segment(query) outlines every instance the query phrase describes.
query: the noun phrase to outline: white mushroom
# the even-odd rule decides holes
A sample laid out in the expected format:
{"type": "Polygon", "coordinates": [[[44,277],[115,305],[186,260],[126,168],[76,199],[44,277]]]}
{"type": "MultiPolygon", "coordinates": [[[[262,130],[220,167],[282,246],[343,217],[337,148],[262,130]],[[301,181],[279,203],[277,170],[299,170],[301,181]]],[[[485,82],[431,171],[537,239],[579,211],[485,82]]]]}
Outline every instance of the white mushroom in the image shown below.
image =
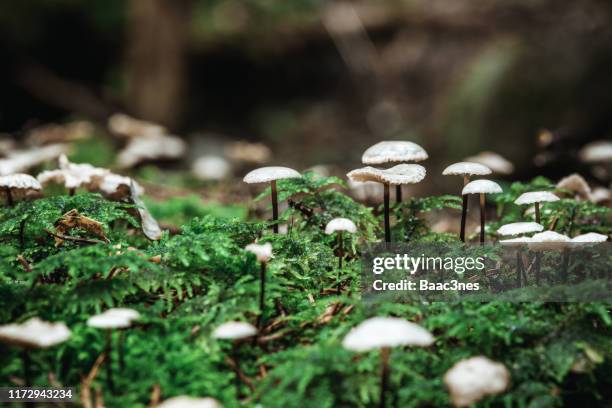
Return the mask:
{"type": "Polygon", "coordinates": [[[278,205],[277,180],[295,178],[301,178],[301,174],[293,169],[286,167],[273,166],[269,167],[264,167],[256,169],[250,172],[244,177],[243,181],[248,184],[254,184],[271,182],[271,194],[273,213],[273,223],[274,221],[273,229],[274,233],[278,233],[278,205]]]}
{"type": "MultiPolygon", "coordinates": [[[[458,162],[449,166],[443,171],[442,175],[456,175],[463,176],[464,187],[470,182],[470,176],[477,175],[487,175],[492,173],[491,169],[484,165],[479,163],[467,162],[458,162]]],[[[465,242],[465,233],[466,219],[468,207],[468,199],[467,195],[462,195],[462,214],[460,228],[460,238],[462,242],[465,242]]]]}
{"type": "Polygon", "coordinates": [[[114,133],[125,137],[134,138],[154,138],[165,135],[168,132],[166,128],[157,124],[133,118],[127,115],[119,113],[115,113],[108,119],[108,128],[114,133]]]}
{"type": "Polygon", "coordinates": [[[455,406],[460,407],[467,407],[484,397],[498,394],[506,390],[510,379],[510,375],[507,369],[503,364],[495,362],[483,356],[479,356],[460,361],[453,366],[444,376],[444,382],[450,390],[451,398],[455,406]]]}
{"type": "Polygon", "coordinates": [[[67,341],[71,337],[71,332],[63,322],[50,323],[44,321],[37,317],[34,317],[21,324],[9,324],[0,326],[0,341],[5,343],[27,348],[48,348],[67,341]]]}
{"type": "Polygon", "coordinates": [[[245,250],[256,255],[257,260],[260,262],[260,290],[259,303],[260,313],[257,322],[257,327],[261,328],[264,323],[265,303],[265,293],[266,271],[266,265],[273,256],[272,251],[272,246],[269,242],[262,245],[253,243],[246,246],[245,250]]]}
{"type": "Polygon", "coordinates": [[[120,151],[117,156],[117,163],[120,168],[130,168],[142,162],[149,160],[177,159],[183,157],[187,150],[187,145],[181,138],[169,135],[162,135],[162,136],[132,139],[123,150],[120,151]]]}
{"type": "Polygon", "coordinates": [[[534,234],[531,238],[529,244],[529,249],[539,251],[554,250],[558,250],[563,249],[568,246],[568,243],[572,240],[565,235],[558,233],[554,231],[545,231],[540,233],[534,234]]]}
{"type": "Polygon", "coordinates": [[[262,143],[252,143],[244,141],[239,141],[230,144],[224,151],[225,155],[231,160],[238,163],[256,164],[260,165],[266,163],[270,160],[272,153],[270,149],[262,143]]]}
{"type": "Polygon", "coordinates": [[[16,151],[11,151],[6,159],[0,159],[0,175],[8,175],[8,174],[24,172],[31,168],[52,160],[56,160],[60,155],[68,152],[68,146],[64,144],[53,144],[36,148],[28,150],[16,151]]]}
{"type": "Polygon", "coordinates": [[[517,235],[535,232],[539,232],[543,231],[544,227],[538,223],[530,222],[518,222],[504,225],[500,227],[497,231],[498,234],[504,236],[513,235],[517,235]]]}
{"type": "Polygon", "coordinates": [[[389,163],[408,162],[418,162],[428,158],[428,154],[422,147],[415,143],[407,141],[382,141],[368,148],[362,155],[362,164],[377,165],[389,163]]]}
{"type": "Polygon", "coordinates": [[[514,169],[514,165],[509,161],[500,155],[496,153],[489,151],[484,151],[474,156],[466,157],[464,160],[468,162],[480,163],[488,167],[495,173],[506,175],[513,173],[514,169]]]}
{"type": "Polygon", "coordinates": [[[556,189],[569,190],[582,199],[585,200],[589,199],[591,195],[591,190],[587,182],[581,175],[577,174],[572,174],[560,180],[556,185],[556,189]]]}
{"type": "Polygon", "coordinates": [[[596,233],[590,232],[592,233],[587,233],[579,235],[571,239],[571,242],[581,245],[586,244],[595,244],[605,242],[608,240],[608,236],[603,234],[596,233]]]}
{"type": "Polygon", "coordinates": [[[612,142],[604,140],[600,140],[589,143],[582,148],[579,153],[579,156],[582,161],[587,163],[591,163],[608,162],[612,161],[612,142]]]}
{"type": "Polygon", "coordinates": [[[357,229],[356,225],[350,219],[344,218],[334,218],[326,225],[325,232],[328,236],[336,232],[341,232],[345,231],[351,233],[355,233],[357,229]]]}
{"type": "Polygon", "coordinates": [[[238,340],[247,338],[255,336],[257,333],[257,328],[250,324],[245,322],[235,321],[231,321],[222,324],[215,329],[212,334],[213,338],[220,339],[234,340],[238,340]]]}
{"type": "Polygon", "coordinates": [[[273,257],[272,250],[272,246],[270,243],[258,244],[253,243],[246,246],[245,250],[252,253],[256,255],[256,257],[259,262],[266,263],[273,257]]]}
{"type": "Polygon", "coordinates": [[[64,154],[59,157],[59,168],[55,170],[44,171],[37,176],[38,181],[43,185],[51,183],[61,184],[73,194],[76,188],[85,187],[92,183],[94,179],[104,177],[110,173],[108,169],[98,168],[86,163],[79,164],[70,162],[64,154]]]}
{"type": "Polygon", "coordinates": [[[88,326],[93,328],[110,330],[113,329],[117,329],[126,328],[131,326],[131,319],[130,319],[124,315],[118,314],[107,313],[105,312],[88,318],[87,323],[88,326]]]}
{"type": "Polygon", "coordinates": [[[0,176],[0,188],[5,196],[8,205],[11,206],[14,204],[14,198],[25,196],[32,191],[39,191],[43,188],[36,179],[27,174],[10,174],[12,175],[0,176]]]}
{"type": "Polygon", "coordinates": [[[409,346],[415,346],[424,347],[433,344],[434,339],[430,332],[415,323],[409,322],[403,319],[390,317],[376,317],[365,320],[347,334],[343,340],[342,345],[345,349],[359,352],[377,349],[381,349],[381,361],[382,371],[380,398],[380,406],[384,407],[390,368],[389,363],[390,348],[394,347],[409,346]]]}
{"type": "Polygon", "coordinates": [[[480,243],[484,245],[485,237],[485,194],[491,194],[502,193],[502,188],[496,183],[492,181],[483,179],[484,180],[476,180],[469,183],[463,188],[462,195],[473,194],[479,194],[480,212],[480,243]]]}
{"type": "Polygon", "coordinates": [[[610,201],[611,197],[611,195],[610,190],[602,187],[596,187],[592,192],[592,193],[589,198],[590,201],[596,204],[599,204],[604,203],[610,201]]]}
{"type": "Polygon", "coordinates": [[[222,157],[208,155],[210,156],[203,156],[199,158],[193,163],[192,170],[193,173],[197,179],[206,181],[211,180],[221,180],[227,178],[231,173],[231,166],[229,162],[222,157]]]}
{"type": "Polygon", "coordinates": [[[559,200],[560,198],[554,194],[550,192],[546,191],[536,191],[534,192],[528,192],[524,193],[516,199],[514,203],[518,205],[527,205],[534,204],[535,208],[535,222],[539,224],[541,219],[540,208],[540,203],[545,202],[554,202],[559,200]]]}
{"type": "Polygon", "coordinates": [[[216,400],[212,398],[197,398],[186,396],[177,396],[165,400],[156,406],[159,408],[222,408],[222,405],[216,400]]]}

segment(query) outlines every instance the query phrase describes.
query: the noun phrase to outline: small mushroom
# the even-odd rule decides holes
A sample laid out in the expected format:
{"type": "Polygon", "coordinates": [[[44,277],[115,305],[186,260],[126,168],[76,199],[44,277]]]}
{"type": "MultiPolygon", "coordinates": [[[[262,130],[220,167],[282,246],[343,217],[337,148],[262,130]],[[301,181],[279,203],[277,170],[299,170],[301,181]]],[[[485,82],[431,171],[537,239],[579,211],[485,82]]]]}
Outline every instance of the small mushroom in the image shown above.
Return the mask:
{"type": "MultiPolygon", "coordinates": [[[[504,225],[497,230],[497,234],[504,236],[512,236],[525,234],[529,233],[540,232],[543,230],[543,226],[533,222],[518,222],[504,225]]],[[[523,276],[525,284],[527,280],[524,270],[523,263],[521,259],[520,248],[529,242],[530,238],[522,236],[517,238],[502,240],[499,241],[501,245],[517,248],[516,254],[517,272],[517,282],[519,287],[522,285],[521,280],[521,276],[523,276]]]]}
{"type": "Polygon", "coordinates": [[[545,202],[551,202],[558,201],[559,197],[552,193],[547,191],[537,191],[533,192],[528,192],[524,193],[515,200],[515,204],[520,205],[528,205],[535,204],[535,223],[541,223],[540,203],[545,202]]]}
{"type": "Polygon", "coordinates": [[[536,282],[538,285],[540,281],[541,263],[541,252],[546,251],[565,250],[569,245],[571,239],[565,235],[552,231],[543,231],[545,232],[538,233],[532,236],[528,245],[530,250],[536,251],[535,270],[536,282]]]}
{"type": "Polygon", "coordinates": [[[106,359],[105,363],[106,367],[106,377],[108,388],[112,391],[114,391],[114,386],[112,370],[112,331],[116,329],[125,329],[131,326],[133,320],[137,319],[139,316],[138,312],[130,309],[126,309],[110,309],[100,314],[90,317],[87,321],[87,326],[94,328],[101,329],[106,331],[106,340],[105,351],[106,359]]]}
{"type": "Polygon", "coordinates": [[[51,183],[62,184],[68,190],[70,195],[74,195],[76,188],[85,187],[93,182],[94,178],[103,178],[111,172],[106,169],[95,167],[86,163],[79,164],[70,162],[64,154],[59,157],[59,168],[55,170],[49,170],[41,172],[37,177],[38,181],[44,186],[51,183]]]}
{"type": "Polygon", "coordinates": [[[244,141],[237,141],[239,142],[234,142],[228,145],[224,152],[228,159],[236,163],[244,165],[247,164],[254,165],[260,165],[269,162],[272,155],[271,150],[265,145],[261,143],[252,143],[244,141]]]}
{"type": "Polygon", "coordinates": [[[342,260],[344,256],[343,237],[343,232],[345,231],[353,235],[357,230],[357,226],[350,219],[344,218],[334,218],[326,225],[325,232],[328,236],[334,233],[337,233],[338,249],[338,268],[339,268],[337,277],[338,281],[337,285],[338,287],[338,292],[340,292],[340,275],[342,268],[342,260]]]}
{"type": "Polygon", "coordinates": [[[0,159],[0,175],[7,175],[15,173],[21,173],[41,164],[52,160],[56,160],[61,154],[65,154],[68,150],[68,145],[64,144],[53,144],[45,146],[31,149],[28,150],[11,151],[6,159],[0,159]]]}
{"type": "Polygon", "coordinates": [[[543,231],[544,227],[538,223],[532,222],[518,222],[504,225],[500,227],[497,231],[498,234],[504,236],[512,236],[525,234],[530,233],[534,233],[543,231]]]}
{"type": "Polygon", "coordinates": [[[556,189],[567,190],[571,191],[573,194],[583,200],[588,200],[591,196],[591,189],[585,179],[581,175],[577,174],[572,174],[562,179],[557,183],[555,187],[556,189]]]}
{"type": "Polygon", "coordinates": [[[608,240],[608,236],[603,234],[596,233],[590,232],[592,233],[587,233],[579,235],[571,239],[572,243],[598,243],[605,242],[608,240]]]}
{"type": "Polygon", "coordinates": [[[260,262],[260,291],[259,304],[260,314],[257,321],[257,326],[260,330],[263,326],[265,317],[264,315],[265,309],[265,292],[266,270],[266,265],[272,258],[272,247],[270,243],[266,243],[262,245],[256,244],[250,244],[245,247],[245,250],[252,253],[256,256],[258,262],[260,262]]]}
{"type": "Polygon", "coordinates": [[[473,156],[467,157],[463,160],[467,162],[472,162],[482,164],[488,167],[495,173],[503,175],[508,175],[514,172],[514,165],[510,161],[506,159],[502,156],[494,152],[488,151],[484,151],[473,156]]]}
{"type": "Polygon", "coordinates": [[[37,317],[34,317],[21,324],[14,323],[0,326],[0,342],[7,344],[16,346],[22,348],[22,358],[24,374],[24,381],[26,386],[30,386],[32,382],[30,368],[30,349],[45,349],[67,341],[71,337],[71,332],[63,322],[50,323],[44,321],[37,317]]]}
{"type": "Polygon", "coordinates": [[[197,179],[204,181],[215,181],[227,178],[231,173],[231,166],[229,162],[222,157],[209,155],[207,156],[202,156],[195,160],[192,166],[192,172],[197,179]]]}
{"type": "Polygon", "coordinates": [[[362,182],[373,181],[384,184],[384,213],[385,235],[385,242],[391,242],[391,237],[389,215],[389,185],[415,184],[423,180],[426,174],[425,167],[415,164],[401,164],[385,170],[377,169],[369,166],[351,171],[346,176],[353,181],[362,182]]]}
{"type": "Polygon", "coordinates": [[[236,389],[238,394],[240,394],[240,365],[237,353],[237,348],[242,341],[257,335],[257,328],[248,323],[237,321],[231,321],[222,324],[213,331],[212,336],[213,338],[221,340],[231,340],[233,341],[231,353],[233,360],[233,364],[236,374],[236,389]]]}
{"type": "Polygon", "coordinates": [[[476,180],[469,183],[462,189],[462,195],[473,194],[479,194],[480,210],[480,241],[481,245],[484,244],[485,238],[485,194],[491,194],[502,193],[502,188],[496,183],[492,181],[482,179],[484,180],[476,180]]]}
{"type": "Polygon", "coordinates": [[[161,135],[154,137],[148,137],[131,139],[124,149],[119,152],[117,156],[117,165],[122,169],[133,167],[145,161],[152,160],[157,160],[178,159],[184,156],[187,151],[187,145],[180,137],[169,135],[161,135]]]}
{"type": "Polygon", "coordinates": [[[345,349],[360,352],[377,349],[381,349],[381,386],[379,406],[385,408],[390,368],[389,363],[390,348],[394,347],[409,346],[418,346],[422,347],[429,346],[433,343],[434,339],[430,332],[415,323],[409,322],[403,319],[390,317],[376,317],[365,320],[347,334],[343,340],[342,344],[345,349]]]}
{"type": "Polygon", "coordinates": [[[596,204],[604,204],[611,201],[612,195],[609,189],[607,189],[602,187],[598,187],[594,189],[593,189],[592,193],[589,198],[590,201],[596,204]]]}
{"type": "Polygon", "coordinates": [[[222,408],[222,406],[216,399],[210,398],[198,398],[187,396],[177,396],[165,400],[156,406],[159,408],[222,408]]]}
{"type": "Polygon", "coordinates": [[[273,229],[274,233],[278,233],[278,205],[277,180],[293,178],[301,178],[300,173],[288,167],[273,166],[271,167],[264,167],[256,169],[250,172],[244,177],[243,181],[248,184],[266,183],[270,181],[271,189],[271,194],[273,214],[273,229]]]}
{"type": "MultiPolygon", "coordinates": [[[[428,159],[428,154],[422,147],[415,143],[408,141],[382,141],[368,148],[362,155],[362,163],[366,165],[377,165],[393,163],[418,162],[428,159]]],[[[396,203],[402,203],[402,184],[396,184],[396,203]]]]}
{"type": "Polygon", "coordinates": [[[115,113],[108,118],[108,126],[111,132],[118,135],[129,138],[154,138],[163,135],[167,133],[167,129],[164,127],[155,123],[145,121],[133,118],[125,114],[119,113],[115,113]]]}
{"type": "Polygon", "coordinates": [[[510,379],[510,375],[507,369],[503,364],[495,362],[483,356],[477,356],[457,362],[444,376],[444,382],[449,389],[451,396],[451,400],[456,407],[466,407],[470,406],[482,398],[486,396],[496,395],[505,391],[509,384],[510,379]]]}
{"type": "MultiPolygon", "coordinates": [[[[463,176],[464,188],[470,181],[470,176],[478,175],[479,176],[491,174],[491,169],[484,165],[479,163],[463,162],[458,162],[447,167],[442,173],[444,175],[456,175],[463,176]]],[[[465,242],[465,232],[466,220],[468,205],[468,195],[462,195],[462,213],[460,229],[460,238],[462,242],[465,242]]]]}
{"type": "Polygon", "coordinates": [[[8,206],[13,206],[15,198],[26,196],[29,192],[36,191],[40,191],[42,188],[41,184],[33,177],[27,174],[13,174],[5,176],[0,176],[0,187],[6,197],[6,202],[8,206]]]}
{"type": "Polygon", "coordinates": [[[586,163],[595,163],[608,162],[612,161],[612,142],[604,140],[599,140],[587,144],[579,151],[579,156],[582,161],[586,163]]]}

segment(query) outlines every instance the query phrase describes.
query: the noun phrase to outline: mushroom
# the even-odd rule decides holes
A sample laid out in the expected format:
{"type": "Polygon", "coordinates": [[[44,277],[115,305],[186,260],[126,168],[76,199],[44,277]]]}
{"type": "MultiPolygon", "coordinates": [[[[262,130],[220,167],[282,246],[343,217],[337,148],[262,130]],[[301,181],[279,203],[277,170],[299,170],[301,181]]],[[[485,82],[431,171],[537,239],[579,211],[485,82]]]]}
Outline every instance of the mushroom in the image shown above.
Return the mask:
{"type": "Polygon", "coordinates": [[[271,150],[265,145],[261,143],[252,143],[244,141],[238,141],[230,144],[223,150],[228,159],[234,162],[244,164],[251,164],[260,165],[268,162],[272,155],[271,150]]]}
{"type": "MultiPolygon", "coordinates": [[[[540,281],[541,261],[541,252],[552,250],[563,250],[567,248],[571,239],[565,235],[552,231],[543,231],[545,232],[538,233],[532,236],[528,245],[530,250],[536,251],[535,270],[536,282],[538,285],[540,281]]],[[[563,264],[565,264],[565,255],[563,264]]]]}
{"type": "Polygon", "coordinates": [[[612,196],[609,189],[608,189],[601,187],[596,187],[592,192],[592,193],[589,198],[590,201],[596,204],[603,204],[610,201],[612,196]]]}
{"type": "Polygon", "coordinates": [[[385,407],[386,395],[390,371],[389,364],[390,349],[393,347],[408,346],[418,346],[422,347],[431,345],[434,339],[430,332],[415,323],[409,322],[403,319],[390,317],[374,317],[364,321],[350,331],[343,340],[342,345],[346,349],[359,352],[377,349],[381,349],[381,385],[379,407],[385,407]]]}
{"type": "Polygon", "coordinates": [[[539,232],[543,231],[544,227],[538,223],[532,222],[518,222],[504,225],[500,227],[497,231],[498,234],[504,236],[512,236],[525,234],[539,232]]]}
{"type": "Polygon", "coordinates": [[[338,277],[337,275],[338,282],[337,284],[338,288],[338,292],[340,292],[340,275],[342,268],[342,260],[344,256],[343,239],[343,232],[345,231],[351,234],[355,233],[357,229],[356,225],[350,219],[344,218],[334,218],[326,225],[325,232],[328,236],[336,232],[337,233],[338,251],[338,277]]]}
{"type": "MultiPolygon", "coordinates": [[[[408,141],[382,141],[366,149],[362,156],[362,163],[366,165],[378,165],[391,163],[418,162],[428,159],[428,154],[422,147],[415,143],[408,141]]],[[[402,191],[401,184],[396,184],[396,203],[402,203],[402,191]]]]}
{"type": "Polygon", "coordinates": [[[46,322],[37,317],[34,317],[21,324],[14,323],[0,326],[0,342],[19,347],[22,349],[22,358],[24,374],[24,382],[26,386],[31,386],[30,357],[29,353],[31,349],[45,349],[67,341],[71,337],[71,332],[63,322],[58,322],[54,323],[46,322]]]}
{"type": "Polygon", "coordinates": [[[0,187],[6,197],[6,202],[8,206],[13,206],[16,195],[20,196],[26,196],[29,192],[36,191],[40,191],[42,188],[41,184],[33,177],[27,174],[10,174],[12,175],[0,176],[0,187]]]}
{"type": "Polygon", "coordinates": [[[524,193],[515,200],[515,204],[520,205],[526,205],[535,204],[535,223],[541,223],[540,203],[545,202],[551,202],[558,201],[559,197],[552,193],[547,191],[537,191],[533,192],[528,192],[524,193]]]}
{"type": "Polygon", "coordinates": [[[203,156],[194,161],[192,168],[192,172],[197,179],[205,181],[220,180],[227,178],[231,173],[231,166],[229,162],[222,157],[209,155],[207,156],[203,156]]]}
{"type": "Polygon", "coordinates": [[[154,138],[163,135],[167,133],[167,129],[161,125],[133,118],[127,115],[120,113],[115,113],[108,118],[108,126],[112,133],[130,138],[154,138]]]}
{"type": "Polygon", "coordinates": [[[389,185],[415,184],[421,181],[426,176],[426,171],[424,167],[416,164],[400,164],[391,168],[383,170],[377,169],[369,166],[351,171],[346,175],[350,180],[360,182],[375,181],[384,185],[384,213],[385,235],[385,242],[391,242],[391,237],[389,217],[389,185]]]}
{"type": "Polygon", "coordinates": [[[233,340],[231,353],[230,364],[234,368],[236,375],[236,385],[237,393],[240,394],[240,371],[239,362],[237,354],[237,346],[244,340],[257,335],[257,328],[248,323],[237,321],[230,321],[222,324],[213,331],[212,336],[213,338],[221,340],[233,340]]]}
{"type": "MultiPolygon", "coordinates": [[[[512,236],[525,234],[529,233],[540,232],[543,230],[543,226],[533,222],[518,222],[504,225],[497,230],[497,234],[504,236],[512,236]]],[[[519,288],[521,285],[521,276],[524,276],[524,281],[526,284],[527,279],[524,271],[523,262],[521,261],[520,248],[521,247],[529,242],[530,238],[521,236],[517,238],[502,240],[499,243],[505,246],[516,247],[517,249],[516,253],[517,273],[517,281],[519,288]]]]}
{"type": "Polygon", "coordinates": [[[483,356],[477,356],[457,362],[452,368],[447,371],[444,377],[444,382],[450,391],[452,403],[457,407],[466,407],[470,406],[485,396],[496,395],[505,391],[508,386],[510,379],[510,375],[507,369],[503,364],[495,362],[483,356]]]}
{"type": "Polygon", "coordinates": [[[216,399],[210,398],[196,398],[188,396],[177,396],[165,400],[156,406],[159,408],[222,408],[222,406],[216,399]]]}
{"type": "Polygon", "coordinates": [[[488,151],[484,151],[473,156],[467,157],[463,160],[467,162],[472,162],[482,164],[488,167],[495,173],[503,175],[508,175],[514,172],[514,165],[509,161],[502,156],[494,152],[488,151]]]}
{"type": "Polygon", "coordinates": [[[491,194],[502,193],[502,188],[495,182],[483,179],[481,180],[476,180],[469,183],[463,188],[462,195],[473,194],[479,194],[480,210],[480,241],[481,245],[484,244],[485,238],[485,194],[491,194]]]}
{"type": "Polygon", "coordinates": [[[124,329],[130,327],[133,320],[139,317],[138,312],[128,309],[109,309],[103,313],[90,317],[87,321],[87,326],[94,328],[101,329],[106,331],[106,342],[105,349],[106,359],[105,363],[106,367],[106,377],[108,388],[112,391],[114,391],[114,385],[112,371],[112,331],[115,329],[124,329]]]}
{"type": "Polygon", "coordinates": [[[592,233],[587,233],[579,235],[571,239],[572,243],[598,243],[605,242],[609,239],[607,235],[591,232],[592,233]]]}
{"type": "Polygon", "coordinates": [[[277,180],[293,178],[301,178],[300,173],[288,167],[272,166],[270,167],[264,167],[256,169],[250,172],[244,177],[243,181],[248,184],[266,183],[270,181],[271,189],[271,194],[273,214],[273,229],[274,233],[278,233],[278,205],[277,180]]]}
{"type": "Polygon", "coordinates": [[[604,140],[599,140],[587,144],[579,151],[579,156],[582,161],[586,163],[591,163],[608,162],[612,161],[612,142],[604,140]]]}
{"type": "MultiPolygon", "coordinates": [[[[458,162],[447,167],[442,173],[444,175],[456,175],[463,176],[464,188],[470,181],[470,176],[477,175],[481,176],[491,174],[491,169],[484,165],[479,163],[463,162],[458,162]]],[[[468,206],[468,199],[467,195],[462,195],[462,213],[460,229],[460,238],[462,242],[465,242],[465,232],[466,218],[468,206]]]]}
{"type": "Polygon", "coordinates": [[[76,189],[82,187],[86,186],[93,182],[94,178],[103,178],[111,172],[106,169],[95,167],[86,163],[79,164],[70,162],[63,153],[59,158],[59,168],[55,170],[42,171],[37,177],[38,181],[44,186],[51,183],[62,184],[68,190],[70,195],[74,195],[76,189]]]}
{"type": "Polygon", "coordinates": [[[264,323],[265,301],[265,291],[266,269],[267,264],[273,256],[272,253],[272,247],[270,243],[266,243],[262,245],[256,244],[250,244],[245,247],[245,250],[252,253],[256,256],[258,262],[260,262],[260,289],[259,304],[260,314],[257,321],[257,326],[260,330],[264,323]]]}
{"type": "Polygon", "coordinates": [[[171,159],[179,159],[187,152],[187,145],[180,137],[169,135],[161,135],[153,137],[135,138],[130,140],[126,147],[117,154],[117,163],[120,168],[130,168],[144,161],[150,160],[171,159]]]}
{"type": "Polygon", "coordinates": [[[13,151],[4,159],[0,159],[0,175],[6,175],[24,172],[31,168],[46,162],[57,159],[62,154],[66,153],[68,150],[68,145],[64,144],[52,144],[43,147],[35,148],[29,150],[13,151]]]}
{"type": "Polygon", "coordinates": [[[581,199],[586,200],[591,197],[591,190],[587,182],[581,175],[577,174],[572,174],[572,175],[565,177],[558,182],[555,187],[556,189],[567,190],[571,191],[575,195],[581,199]]]}

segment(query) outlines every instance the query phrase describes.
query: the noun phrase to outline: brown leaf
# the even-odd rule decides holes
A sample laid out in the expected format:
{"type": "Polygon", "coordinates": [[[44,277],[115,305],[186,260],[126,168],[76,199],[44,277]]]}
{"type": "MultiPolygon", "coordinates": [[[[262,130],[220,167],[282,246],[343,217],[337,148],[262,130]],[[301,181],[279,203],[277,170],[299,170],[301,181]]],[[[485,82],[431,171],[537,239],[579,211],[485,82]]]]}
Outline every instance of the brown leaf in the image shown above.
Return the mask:
{"type": "MultiPolygon", "coordinates": [[[[72,209],[61,217],[55,224],[55,230],[58,235],[68,235],[68,232],[76,228],[80,228],[90,233],[105,242],[109,242],[104,233],[103,224],[100,222],[80,214],[76,209],[72,209]]],[[[57,236],[55,236],[56,247],[60,245],[65,241],[57,236]]]]}

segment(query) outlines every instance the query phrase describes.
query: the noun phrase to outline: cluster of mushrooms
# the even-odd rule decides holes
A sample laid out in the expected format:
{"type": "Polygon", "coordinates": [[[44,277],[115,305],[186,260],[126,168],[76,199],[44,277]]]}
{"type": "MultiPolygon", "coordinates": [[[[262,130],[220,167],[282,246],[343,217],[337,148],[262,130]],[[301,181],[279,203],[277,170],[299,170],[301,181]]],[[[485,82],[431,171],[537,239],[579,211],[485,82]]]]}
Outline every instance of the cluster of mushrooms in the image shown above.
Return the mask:
{"type": "MultiPolygon", "coordinates": [[[[390,221],[390,187],[395,186],[396,202],[402,202],[402,185],[419,183],[426,176],[426,168],[416,163],[428,158],[427,152],[419,145],[406,141],[385,141],[373,145],[364,152],[362,162],[368,166],[348,172],[347,177],[354,182],[375,182],[383,185],[385,242],[391,242],[390,221]],[[394,165],[388,169],[371,166],[394,165]]],[[[71,195],[78,187],[99,192],[106,196],[115,197],[135,189],[142,189],[133,180],[87,164],[73,164],[61,155],[58,169],[44,172],[34,178],[26,174],[14,174],[0,177],[0,187],[4,192],[8,204],[12,205],[15,199],[32,191],[39,192],[46,183],[61,183],[71,195]]],[[[381,363],[380,406],[385,406],[389,389],[390,355],[393,348],[404,347],[425,347],[433,345],[435,340],[432,334],[418,324],[394,317],[373,317],[362,322],[345,336],[342,342],[343,348],[356,352],[379,350],[381,363]]],[[[457,362],[444,376],[453,404],[459,407],[469,406],[483,397],[503,392],[509,386],[510,376],[506,367],[483,356],[477,356],[457,362]]],[[[536,252],[558,247],[569,242],[598,242],[607,240],[607,236],[593,233],[570,238],[552,231],[544,231],[545,226],[541,224],[541,205],[560,199],[555,194],[544,191],[523,193],[516,201],[516,205],[534,205],[535,222],[521,222],[502,226],[497,232],[502,236],[516,237],[499,241],[505,245],[527,245],[536,252]],[[530,237],[525,234],[536,233],[530,237]]],[[[466,217],[468,206],[468,194],[478,194],[480,206],[480,243],[485,241],[485,195],[501,193],[502,189],[497,183],[486,179],[470,180],[475,176],[485,176],[495,172],[504,174],[512,171],[511,164],[493,153],[487,152],[470,160],[453,164],[447,167],[442,174],[463,177],[463,200],[459,238],[465,242],[466,217]]],[[[0,326],[0,341],[21,348],[23,357],[25,385],[31,385],[29,353],[34,349],[51,347],[69,340],[71,333],[64,323],[47,323],[35,317],[23,323],[0,326]]],[[[214,339],[232,341],[233,351],[251,339],[257,339],[265,325],[265,300],[266,266],[273,259],[272,246],[268,243],[264,244],[252,243],[244,249],[253,254],[260,265],[259,315],[255,326],[247,322],[232,321],[221,324],[211,333],[214,339]]],[[[93,316],[86,322],[89,327],[104,330],[106,334],[105,361],[107,370],[106,378],[109,389],[113,392],[113,333],[118,332],[120,337],[117,349],[120,370],[124,369],[123,344],[124,332],[141,316],[136,310],[122,308],[109,310],[99,315],[93,316]]],[[[249,172],[243,179],[247,184],[269,183],[271,187],[273,233],[278,233],[278,180],[302,177],[300,173],[287,167],[263,167],[249,172]]],[[[325,234],[337,234],[339,251],[338,266],[342,270],[343,250],[343,233],[356,233],[357,227],[351,219],[335,218],[326,225],[325,234]]],[[[220,403],[211,398],[196,398],[181,396],[168,399],[157,406],[163,408],[190,407],[220,407],[220,403]]],[[[146,126],[120,117],[114,117],[111,126],[118,132],[126,134],[135,133],[134,126],[146,126]]],[[[593,195],[581,180],[569,177],[563,187],[593,195]]],[[[168,137],[162,129],[145,128],[150,140],[159,141],[168,137]]],[[[231,360],[238,377],[240,372],[237,357],[231,360]]],[[[519,282],[525,279],[523,268],[519,270],[519,282]]],[[[167,141],[168,148],[172,149],[172,141],[167,141]]]]}

